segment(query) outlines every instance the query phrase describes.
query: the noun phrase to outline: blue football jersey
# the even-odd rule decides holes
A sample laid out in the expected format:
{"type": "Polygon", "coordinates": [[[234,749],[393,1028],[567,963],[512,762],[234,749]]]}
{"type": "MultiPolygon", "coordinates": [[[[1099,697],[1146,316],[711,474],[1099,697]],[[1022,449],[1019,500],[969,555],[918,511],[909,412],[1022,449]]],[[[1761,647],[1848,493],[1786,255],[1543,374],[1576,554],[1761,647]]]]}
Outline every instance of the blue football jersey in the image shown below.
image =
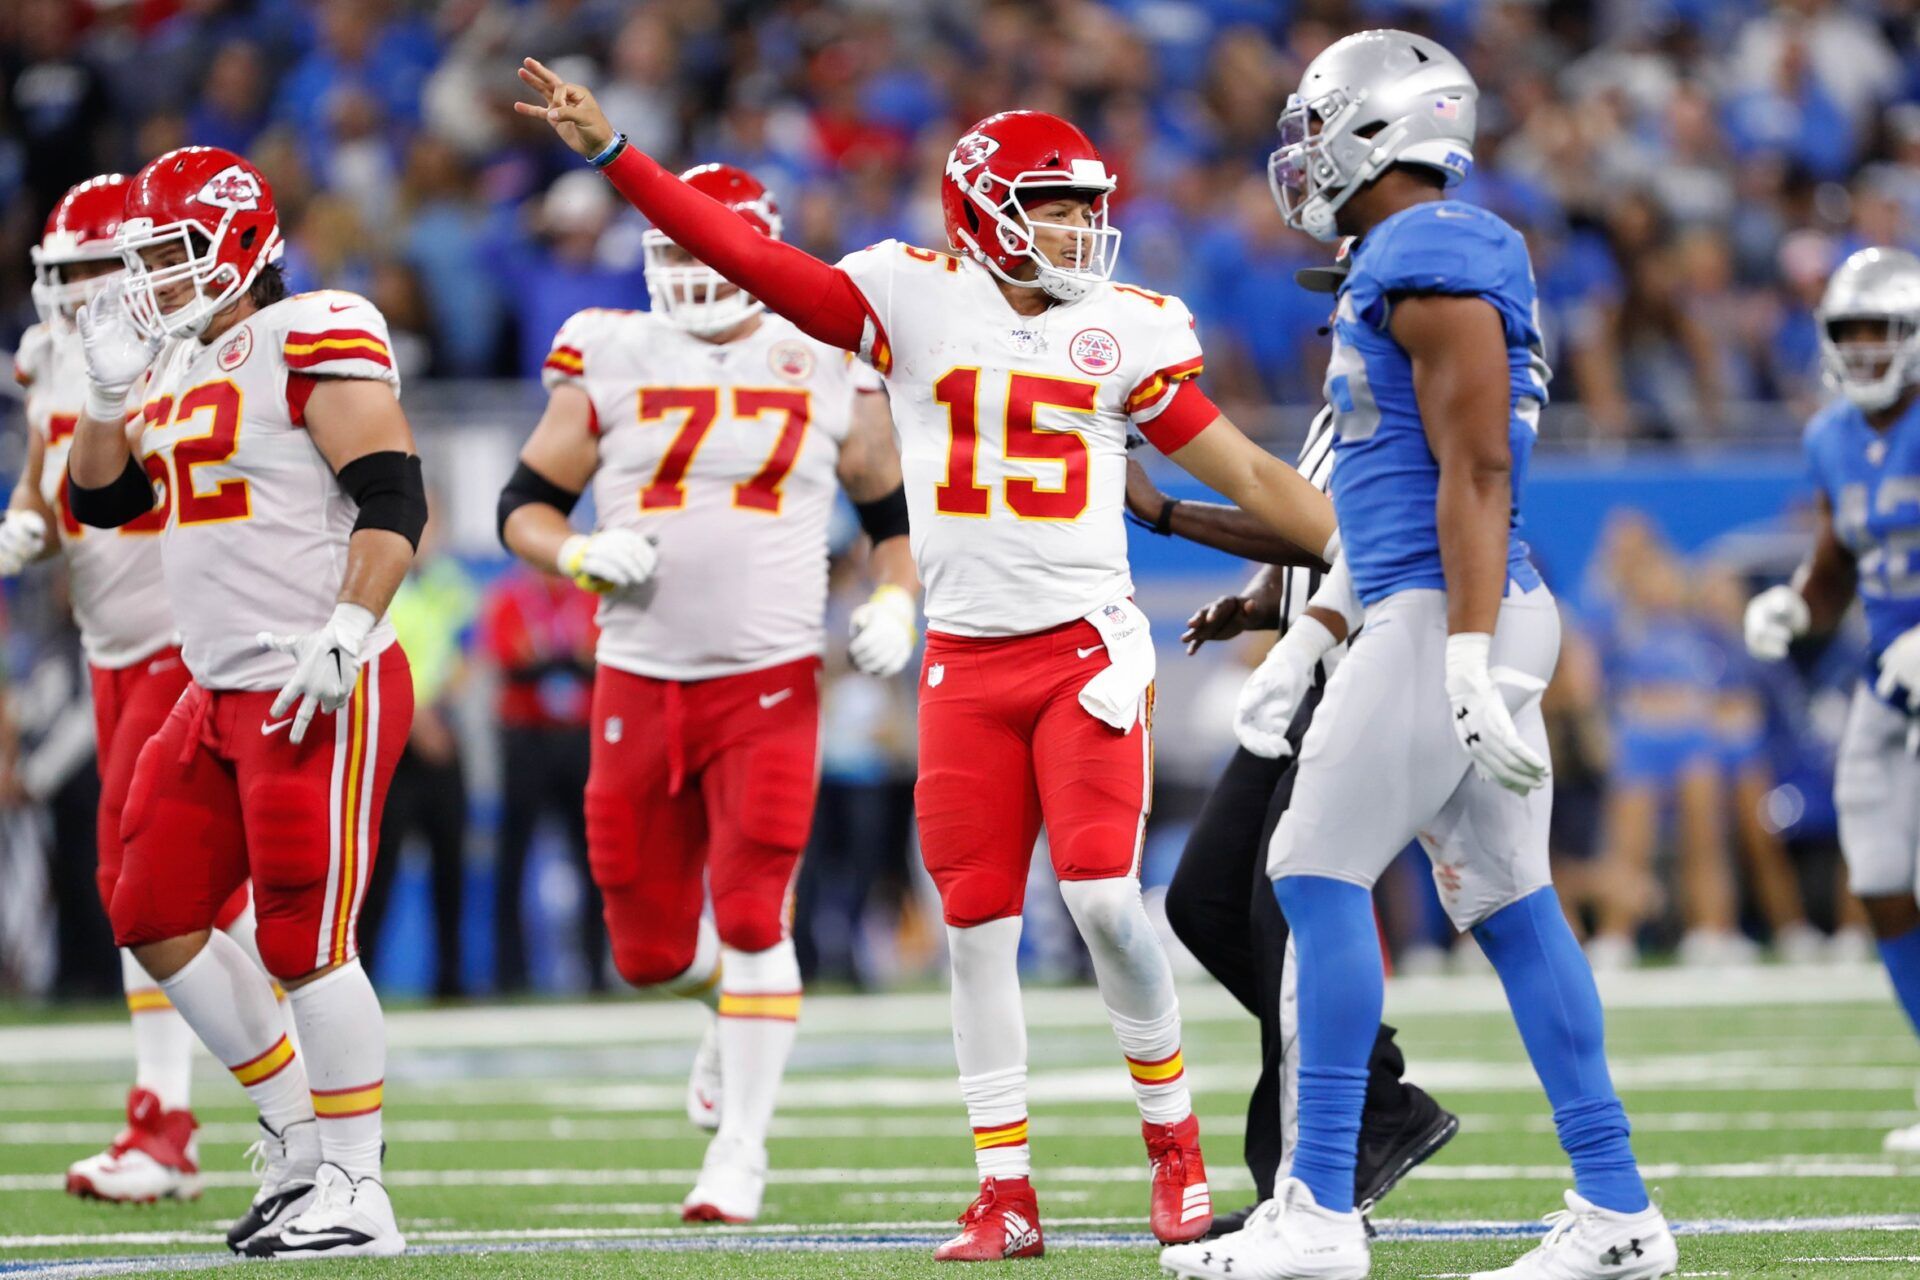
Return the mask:
{"type": "Polygon", "coordinates": [[[1392,300],[1402,294],[1442,294],[1481,297],[1497,309],[1506,334],[1512,409],[1509,428],[1513,493],[1509,555],[1510,575],[1527,589],[1540,582],[1520,537],[1520,498],[1550,374],[1544,355],[1531,262],[1521,235],[1496,215],[1477,206],[1446,200],[1419,204],[1382,221],[1358,245],[1339,295],[1324,393],[1336,412],[1336,457],[1332,493],[1347,559],[1361,600],[1369,604],[1403,589],[1444,587],[1436,514],[1439,467],[1427,441],[1415,395],[1410,358],[1387,330],[1392,300]]]}
{"type": "Polygon", "coordinates": [[[1812,481],[1830,502],[1837,537],[1855,556],[1858,568],[1858,591],[1869,624],[1869,670],[1876,670],[1881,653],[1903,632],[1920,624],[1920,405],[1910,408],[1886,433],[1875,431],[1859,408],[1844,399],[1828,405],[1811,419],[1803,439],[1812,481]]]}

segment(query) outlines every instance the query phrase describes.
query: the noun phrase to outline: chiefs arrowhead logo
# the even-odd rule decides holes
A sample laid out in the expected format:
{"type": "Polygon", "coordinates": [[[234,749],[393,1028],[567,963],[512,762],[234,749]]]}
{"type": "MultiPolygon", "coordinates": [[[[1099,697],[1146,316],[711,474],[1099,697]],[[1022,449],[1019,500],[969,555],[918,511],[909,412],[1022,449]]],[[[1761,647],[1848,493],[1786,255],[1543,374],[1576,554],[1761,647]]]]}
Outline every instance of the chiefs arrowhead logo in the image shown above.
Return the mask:
{"type": "Polygon", "coordinates": [[[217,208],[233,210],[252,210],[258,208],[263,194],[259,181],[253,174],[241,166],[233,165],[221,171],[208,181],[194,197],[196,201],[217,208]]]}
{"type": "Polygon", "coordinates": [[[977,131],[961,137],[955,145],[949,157],[946,168],[947,175],[963,185],[967,182],[967,175],[984,164],[1000,147],[999,141],[977,131]]]}

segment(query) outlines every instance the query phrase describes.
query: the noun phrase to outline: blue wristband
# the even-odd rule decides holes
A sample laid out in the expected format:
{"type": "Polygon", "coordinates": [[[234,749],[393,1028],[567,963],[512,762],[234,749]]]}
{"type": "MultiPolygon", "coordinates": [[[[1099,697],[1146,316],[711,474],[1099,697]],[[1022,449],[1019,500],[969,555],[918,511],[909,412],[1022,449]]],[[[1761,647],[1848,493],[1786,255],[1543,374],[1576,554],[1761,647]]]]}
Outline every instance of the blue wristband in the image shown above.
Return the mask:
{"type": "Polygon", "coordinates": [[[606,147],[588,159],[588,163],[596,168],[603,168],[615,159],[625,146],[628,140],[624,133],[616,132],[613,138],[606,147]]]}

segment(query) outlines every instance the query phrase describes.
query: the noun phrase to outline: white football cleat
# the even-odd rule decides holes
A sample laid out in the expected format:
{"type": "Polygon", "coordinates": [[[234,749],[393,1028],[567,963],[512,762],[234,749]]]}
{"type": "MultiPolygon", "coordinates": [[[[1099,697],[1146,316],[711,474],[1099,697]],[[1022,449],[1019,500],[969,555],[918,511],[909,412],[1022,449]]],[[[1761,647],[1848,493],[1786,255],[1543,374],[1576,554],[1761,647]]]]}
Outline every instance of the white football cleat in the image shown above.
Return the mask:
{"type": "Polygon", "coordinates": [[[1364,1280],[1370,1274],[1370,1251],[1365,1224],[1358,1210],[1341,1213],[1321,1209],[1304,1183],[1289,1177],[1276,1188],[1275,1198],[1260,1205],[1241,1230],[1213,1239],[1168,1247],[1159,1254],[1162,1270],[1190,1280],[1364,1280]]]}
{"type": "Polygon", "coordinates": [[[683,1200],[681,1208],[683,1221],[740,1224],[752,1222],[759,1214],[767,1174],[767,1158],[764,1146],[737,1139],[717,1138],[709,1145],[697,1183],[683,1200]]]}
{"type": "Polygon", "coordinates": [[[1913,1154],[1920,1153],[1920,1123],[1907,1127],[1895,1129],[1885,1135],[1882,1146],[1884,1153],[1913,1154]]]}
{"type": "Polygon", "coordinates": [[[202,1193],[193,1134],[197,1124],[190,1110],[166,1111],[153,1091],[135,1087],[128,1095],[127,1124],[106,1150],[73,1163],[67,1170],[66,1191],[81,1198],[121,1203],[151,1203],[161,1199],[194,1200],[202,1193]]]}
{"type": "Polygon", "coordinates": [[[686,1109],[688,1117],[697,1127],[714,1132],[719,1128],[722,1093],[722,1079],[717,1031],[717,1018],[710,1020],[694,1059],[687,1086],[686,1109]]]}
{"type": "Polygon", "coordinates": [[[405,1249],[405,1241],[398,1228],[388,1195],[378,1179],[370,1175],[355,1179],[337,1165],[323,1162],[316,1177],[316,1196],[307,1209],[275,1229],[264,1231],[248,1242],[244,1253],[251,1258],[321,1258],[400,1255],[405,1249]]]}
{"type": "Polygon", "coordinates": [[[244,1216],[227,1231],[228,1246],[238,1254],[255,1237],[276,1227],[304,1211],[316,1199],[316,1176],[321,1163],[317,1122],[311,1119],[290,1124],[278,1134],[262,1120],[260,1125],[264,1135],[247,1150],[255,1174],[261,1178],[261,1185],[244,1216]]]}
{"type": "Polygon", "coordinates": [[[1678,1264],[1677,1245],[1660,1210],[1651,1204],[1641,1212],[1630,1214],[1601,1209],[1570,1190],[1565,1193],[1566,1209],[1549,1214],[1543,1219],[1552,1226],[1542,1243],[1506,1268],[1474,1273],[1472,1280],[1651,1280],[1675,1274],[1678,1264]]]}

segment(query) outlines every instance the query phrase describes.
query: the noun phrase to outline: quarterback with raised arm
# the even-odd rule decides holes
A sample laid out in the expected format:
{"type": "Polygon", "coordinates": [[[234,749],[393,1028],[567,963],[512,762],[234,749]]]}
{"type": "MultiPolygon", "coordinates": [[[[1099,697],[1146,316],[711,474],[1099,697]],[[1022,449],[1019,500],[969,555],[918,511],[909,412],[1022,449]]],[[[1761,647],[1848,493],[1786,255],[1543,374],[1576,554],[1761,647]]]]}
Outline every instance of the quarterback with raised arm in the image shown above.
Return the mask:
{"type": "MultiPolygon", "coordinates": [[[[158,536],[166,520],[158,510],[110,532],[88,530],[74,517],[67,492],[67,457],[87,391],[86,367],[75,319],[77,308],[119,279],[123,264],[116,242],[129,182],[125,175],[107,173],[78,184],[59,200],[32,255],[37,323],[25,333],[16,356],[16,377],[25,390],[29,432],[26,462],[0,526],[0,576],[12,576],[41,555],[64,555],[72,605],[91,679],[100,793],[96,824],[96,885],[109,910],[121,863],[120,819],[139,749],[157,731],[188,682],[161,570],[158,536]]],[[[195,1198],[201,1189],[190,1100],[193,1032],[130,951],[121,949],[121,968],[134,1035],[135,1083],[128,1096],[126,1125],[105,1150],[70,1165],[66,1189],[79,1197],[121,1202],[195,1198]]],[[[222,906],[214,922],[258,961],[248,890],[242,883],[222,906]]]]}
{"type": "MultiPolygon", "coordinates": [[[[697,999],[716,1010],[688,1089],[689,1115],[717,1133],[681,1213],[689,1221],[749,1222],[757,1216],[767,1175],[766,1134],[798,1019],[802,983],[785,910],[813,813],[818,777],[819,679],[827,589],[829,523],[838,489],[847,491],[872,542],[873,598],[855,612],[851,655],[857,669],[882,677],[900,672],[918,644],[914,575],[898,461],[881,380],[847,353],[815,341],[652,229],[643,238],[652,311],[583,310],[562,325],[542,373],[550,400],[499,503],[501,539],[525,561],[601,594],[586,809],[589,855],[618,969],[628,982],[697,999]],[[566,516],[590,484],[599,523],[591,533],[575,533],[566,516]],[[710,885],[712,920],[701,910],[710,885]]],[[[728,165],[703,165],[684,176],[756,235],[778,238],[782,220],[773,198],[752,175],[728,165]]]]}
{"type": "Polygon", "coordinates": [[[132,179],[118,236],[126,277],[78,311],[88,386],[68,460],[70,506],[80,523],[107,530],[163,512],[162,571],[191,683],[138,757],[125,804],[123,865],[110,908],[114,931],[260,1110],[265,1183],[228,1243],[251,1256],[395,1255],[405,1248],[381,1179],[385,1038],[380,1003],[357,958],[356,928],[387,786],[411,722],[411,677],[384,614],[425,523],[424,490],[380,314],[358,295],[330,292],[284,297],[280,230],[267,181],[246,160],[218,148],[188,147],[160,155],[132,179]],[[259,955],[287,990],[301,1051],[288,1040],[268,976],[214,924],[221,904],[250,876],[257,899],[259,955]],[[141,428],[130,448],[127,419],[141,428]]]}
{"type": "Polygon", "coordinates": [[[1152,638],[1132,595],[1123,516],[1128,427],[1309,553],[1327,552],[1335,531],[1329,503],[1293,470],[1255,446],[1219,414],[1195,381],[1204,362],[1189,312],[1178,299],[1111,282],[1120,234],[1106,219],[1116,180],[1084,133],[1055,115],[1017,110],[984,118],[954,143],[940,181],[949,246],[936,251],[887,240],[832,266],[756,232],[617,135],[588,92],[528,59],[520,75],[545,101],[519,109],[544,119],[670,239],[818,341],[856,353],[886,380],[900,446],[914,557],[924,586],[928,633],[921,678],[916,807],[923,857],[941,896],[952,964],[954,1039],[981,1186],[958,1235],[935,1251],[944,1260],[1037,1256],[1045,1248],[1029,1160],[1026,1037],[1015,961],[1029,864],[1042,825],[1066,903],[1088,948],[1140,1110],[1151,1169],[1150,1225],[1164,1242],[1198,1239],[1212,1223],[1211,1202],[1181,1054],[1179,1009],[1167,960],[1142,905],[1137,874],[1151,791],[1152,638]]]}

